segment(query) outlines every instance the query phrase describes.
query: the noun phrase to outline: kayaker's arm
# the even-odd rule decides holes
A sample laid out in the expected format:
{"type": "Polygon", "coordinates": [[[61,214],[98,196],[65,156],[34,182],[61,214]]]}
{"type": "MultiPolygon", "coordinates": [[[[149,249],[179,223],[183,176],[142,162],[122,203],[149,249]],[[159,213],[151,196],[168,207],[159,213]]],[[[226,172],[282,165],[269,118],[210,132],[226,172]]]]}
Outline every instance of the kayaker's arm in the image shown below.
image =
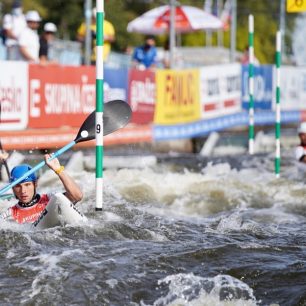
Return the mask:
{"type": "Polygon", "coordinates": [[[83,197],[82,191],[76,183],[68,174],[60,164],[59,159],[55,158],[50,161],[48,159],[53,155],[51,154],[46,154],[45,157],[45,161],[49,168],[53,170],[59,177],[63,184],[66,191],[64,194],[71,202],[75,203],[80,201],[83,197]]]}

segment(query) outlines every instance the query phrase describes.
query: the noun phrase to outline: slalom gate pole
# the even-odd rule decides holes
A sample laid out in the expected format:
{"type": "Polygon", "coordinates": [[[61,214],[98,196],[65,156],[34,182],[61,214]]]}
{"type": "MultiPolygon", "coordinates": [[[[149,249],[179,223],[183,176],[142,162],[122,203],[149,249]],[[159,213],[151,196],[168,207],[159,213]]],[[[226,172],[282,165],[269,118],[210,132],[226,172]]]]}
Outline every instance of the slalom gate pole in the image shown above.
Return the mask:
{"type": "Polygon", "coordinates": [[[104,34],[104,0],[97,0],[96,5],[97,10],[96,15],[96,132],[95,130],[96,136],[96,206],[95,211],[102,211],[103,201],[103,160],[104,156],[103,135],[103,123],[104,101],[104,89],[103,56],[104,34]]]}
{"type": "Polygon", "coordinates": [[[254,100],[254,19],[253,15],[249,15],[248,21],[249,29],[248,39],[249,47],[248,46],[249,54],[249,107],[249,154],[254,154],[254,100]]]}
{"type": "Polygon", "coordinates": [[[275,163],[275,174],[278,179],[280,175],[280,159],[281,161],[280,152],[280,143],[281,123],[281,119],[280,98],[280,77],[281,55],[281,40],[282,40],[281,36],[281,31],[278,31],[276,35],[276,52],[275,56],[276,76],[276,108],[275,113],[276,117],[275,120],[275,134],[276,142],[275,163]]]}

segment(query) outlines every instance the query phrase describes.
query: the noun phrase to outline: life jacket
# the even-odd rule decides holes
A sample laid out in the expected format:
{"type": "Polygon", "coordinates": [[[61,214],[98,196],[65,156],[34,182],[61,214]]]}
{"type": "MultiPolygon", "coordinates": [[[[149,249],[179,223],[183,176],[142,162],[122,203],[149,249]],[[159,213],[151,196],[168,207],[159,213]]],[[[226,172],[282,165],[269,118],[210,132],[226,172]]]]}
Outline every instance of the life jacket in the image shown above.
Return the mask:
{"type": "Polygon", "coordinates": [[[43,194],[42,196],[41,194],[39,201],[33,205],[29,207],[21,207],[18,203],[14,206],[11,209],[11,214],[14,220],[19,223],[31,223],[37,220],[38,216],[39,217],[46,207],[49,201],[49,198],[47,194],[43,194]]]}

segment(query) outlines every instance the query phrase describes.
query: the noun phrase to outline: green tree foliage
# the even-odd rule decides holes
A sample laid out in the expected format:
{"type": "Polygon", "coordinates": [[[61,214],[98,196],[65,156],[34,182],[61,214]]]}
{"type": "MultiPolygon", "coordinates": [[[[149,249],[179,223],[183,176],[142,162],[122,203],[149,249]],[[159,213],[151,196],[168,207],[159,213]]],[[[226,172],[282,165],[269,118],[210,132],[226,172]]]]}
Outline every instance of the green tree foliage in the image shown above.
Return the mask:
{"type": "Polygon", "coordinates": [[[129,46],[135,46],[141,43],[143,39],[141,35],[134,33],[128,33],[126,29],[128,22],[140,15],[137,13],[144,5],[147,10],[148,6],[140,3],[139,2],[137,6],[137,1],[110,0],[105,2],[105,18],[110,21],[111,21],[115,28],[116,32],[116,40],[113,47],[115,50],[124,51],[129,46]]]}
{"type": "MultiPolygon", "coordinates": [[[[242,50],[248,45],[248,17],[251,13],[254,17],[254,46],[255,54],[261,63],[274,63],[274,59],[276,42],[276,33],[279,29],[280,17],[280,5],[281,1],[247,0],[249,1],[241,0],[237,0],[237,49],[242,50]]],[[[295,14],[287,14],[286,19],[286,33],[290,33],[293,27],[294,23],[295,14]]],[[[291,39],[290,35],[286,35],[285,45],[287,54],[291,52],[289,47],[291,44],[291,39]]]]}
{"type": "MultiPolygon", "coordinates": [[[[263,63],[273,63],[275,50],[275,35],[279,25],[280,0],[276,1],[256,0],[237,0],[237,50],[242,52],[248,42],[248,15],[253,13],[255,26],[254,37],[254,44],[256,57],[263,63]]],[[[136,46],[143,42],[143,35],[135,33],[128,33],[126,29],[128,22],[152,8],[169,3],[169,1],[165,0],[104,0],[105,6],[106,19],[113,23],[116,31],[116,41],[113,46],[113,50],[124,51],[127,46],[136,46]]],[[[84,10],[85,0],[23,0],[24,11],[31,9],[37,9],[43,18],[43,22],[51,21],[57,24],[59,31],[59,38],[75,40],[77,29],[84,19],[84,10]]],[[[183,46],[205,46],[205,31],[199,31],[181,35],[180,39],[183,46]]],[[[296,14],[287,14],[286,19],[286,52],[290,54],[290,48],[291,42],[290,35],[296,14]]],[[[204,0],[180,0],[180,4],[190,5],[203,8],[204,0]]],[[[13,0],[1,0],[2,15],[10,10],[13,0]]],[[[224,32],[224,47],[230,47],[230,31],[224,32]]],[[[166,36],[157,36],[157,41],[158,45],[162,46],[166,40],[166,36]]],[[[213,35],[213,44],[216,44],[217,38],[216,32],[213,35]]],[[[92,1],[94,6],[96,1],[92,1]]]]}

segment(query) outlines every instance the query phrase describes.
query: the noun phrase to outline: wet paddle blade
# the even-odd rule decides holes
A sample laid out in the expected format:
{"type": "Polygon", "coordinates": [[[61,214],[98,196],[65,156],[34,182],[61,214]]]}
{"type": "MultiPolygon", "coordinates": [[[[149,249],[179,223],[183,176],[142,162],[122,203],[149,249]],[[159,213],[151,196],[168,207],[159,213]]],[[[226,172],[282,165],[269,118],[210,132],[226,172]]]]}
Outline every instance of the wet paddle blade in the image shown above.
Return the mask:
{"type": "MultiPolygon", "coordinates": [[[[114,100],[109,102],[105,103],[104,107],[103,120],[103,136],[107,135],[125,126],[129,121],[131,117],[132,112],[130,106],[125,102],[121,100],[114,100]]],[[[91,140],[95,138],[95,111],[93,111],[82,124],[75,139],[75,143],[91,140]]]]}
{"type": "Polygon", "coordinates": [[[75,143],[82,142],[94,139],[95,137],[95,111],[93,111],[86,119],[83,123],[79,130],[77,135],[75,139],[75,143]]]}
{"type": "Polygon", "coordinates": [[[104,108],[103,120],[104,132],[104,136],[109,134],[119,129],[124,127],[130,120],[132,112],[130,106],[125,102],[121,100],[114,100],[107,103],[105,103],[104,108]]]}

